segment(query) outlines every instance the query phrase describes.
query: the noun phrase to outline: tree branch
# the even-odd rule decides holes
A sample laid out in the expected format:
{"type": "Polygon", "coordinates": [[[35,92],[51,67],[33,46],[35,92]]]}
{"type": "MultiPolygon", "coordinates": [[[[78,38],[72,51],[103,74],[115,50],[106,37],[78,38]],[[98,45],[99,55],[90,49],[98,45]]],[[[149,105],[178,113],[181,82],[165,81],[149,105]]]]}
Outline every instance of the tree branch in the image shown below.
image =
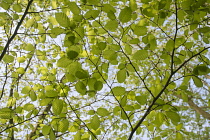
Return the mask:
{"type": "Polygon", "coordinates": [[[22,17],[20,21],[19,23],[18,21],[18,23],[13,34],[9,39],[6,44],[3,51],[0,56],[0,61],[1,61],[6,53],[6,52],[9,48],[10,44],[13,40],[17,34],[17,33],[25,18],[28,13],[29,8],[33,1],[34,0],[30,0],[28,3],[28,4],[22,17]]]}

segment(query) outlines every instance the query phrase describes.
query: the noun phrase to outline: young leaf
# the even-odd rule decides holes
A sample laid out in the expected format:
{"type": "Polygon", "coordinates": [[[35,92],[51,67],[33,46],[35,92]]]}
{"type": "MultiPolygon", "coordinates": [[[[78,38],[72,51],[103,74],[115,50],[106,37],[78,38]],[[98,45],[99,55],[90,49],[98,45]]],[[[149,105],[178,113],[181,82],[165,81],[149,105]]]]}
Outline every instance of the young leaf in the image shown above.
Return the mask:
{"type": "Polygon", "coordinates": [[[52,110],[55,115],[59,115],[61,112],[63,108],[63,100],[59,99],[54,99],[54,101],[52,103],[52,110]]]}
{"type": "Polygon", "coordinates": [[[108,116],[109,115],[109,111],[107,109],[103,108],[98,108],[97,110],[97,114],[101,116],[108,116]]]}
{"type": "Polygon", "coordinates": [[[98,116],[96,115],[95,114],[91,120],[90,125],[92,129],[97,130],[98,129],[100,125],[100,121],[98,116]]]}
{"type": "Polygon", "coordinates": [[[86,88],[86,87],[83,82],[79,81],[78,81],[75,86],[77,92],[82,94],[83,96],[85,94],[87,89],[86,88]]]}
{"type": "Polygon", "coordinates": [[[133,59],[138,60],[145,60],[148,56],[148,52],[145,50],[139,50],[133,54],[133,59]]]}
{"type": "Polygon", "coordinates": [[[178,113],[170,111],[166,111],[166,116],[171,119],[172,122],[176,123],[180,122],[180,117],[178,113]]]}
{"type": "Polygon", "coordinates": [[[109,20],[105,26],[106,29],[110,31],[115,31],[116,30],[118,26],[118,22],[115,20],[110,20],[110,22],[109,20]]]}
{"type": "Polygon", "coordinates": [[[55,13],[55,17],[60,26],[65,27],[69,27],[70,25],[70,21],[66,14],[62,13],[55,13]]]}
{"type": "Polygon", "coordinates": [[[118,86],[116,87],[115,87],[112,89],[114,96],[121,96],[125,94],[125,88],[123,87],[118,86]]]}
{"type": "Polygon", "coordinates": [[[12,63],[14,61],[14,57],[10,55],[5,54],[3,58],[3,61],[6,63],[12,63]]]}
{"type": "Polygon", "coordinates": [[[50,135],[49,136],[50,140],[55,140],[56,138],[54,131],[51,129],[50,131],[50,135]]]}
{"type": "Polygon", "coordinates": [[[126,7],[120,11],[119,17],[118,17],[121,22],[124,23],[125,23],[131,20],[132,15],[132,11],[130,7],[126,7]]]}
{"type": "Polygon", "coordinates": [[[34,19],[33,18],[28,20],[27,19],[26,26],[27,28],[31,27],[34,23],[34,19]]]}
{"type": "Polygon", "coordinates": [[[79,15],[80,14],[80,10],[76,3],[74,2],[69,2],[69,7],[72,13],[76,15],[79,15]]]}
{"type": "Polygon", "coordinates": [[[142,105],[144,105],[147,101],[147,97],[143,95],[139,96],[136,96],[135,98],[138,103],[142,105]]]}
{"type": "Polygon", "coordinates": [[[10,108],[4,108],[0,109],[0,118],[3,119],[9,119],[13,117],[14,113],[10,108]]]}
{"type": "Polygon", "coordinates": [[[148,32],[147,33],[147,28],[144,26],[136,26],[133,31],[135,35],[139,36],[143,36],[147,34],[148,32]]]}
{"type": "Polygon", "coordinates": [[[51,129],[51,127],[47,125],[44,125],[42,128],[42,133],[44,136],[49,134],[51,129]]]}
{"type": "Polygon", "coordinates": [[[132,11],[138,10],[137,9],[137,7],[136,0],[130,0],[130,3],[129,4],[132,11]]]}
{"type": "Polygon", "coordinates": [[[58,126],[58,132],[66,132],[68,129],[69,125],[69,121],[67,119],[63,119],[59,121],[58,126]]]}
{"type": "Polygon", "coordinates": [[[89,77],[89,75],[88,71],[82,69],[77,71],[76,70],[75,76],[80,79],[85,79],[89,77]]]}
{"type": "Polygon", "coordinates": [[[34,109],[34,105],[32,104],[28,104],[30,103],[26,104],[25,104],[23,108],[24,110],[28,111],[32,111],[34,109]]]}
{"type": "Polygon", "coordinates": [[[125,81],[126,77],[126,69],[123,69],[117,72],[117,79],[119,83],[123,83],[125,81]]]}

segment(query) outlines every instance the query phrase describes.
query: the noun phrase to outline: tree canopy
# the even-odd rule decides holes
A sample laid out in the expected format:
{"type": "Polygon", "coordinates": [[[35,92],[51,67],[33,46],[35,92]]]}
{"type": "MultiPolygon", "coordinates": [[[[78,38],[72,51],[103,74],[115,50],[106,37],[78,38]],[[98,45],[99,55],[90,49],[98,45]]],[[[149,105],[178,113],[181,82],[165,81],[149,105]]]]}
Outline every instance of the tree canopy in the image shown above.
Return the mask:
{"type": "Polygon", "coordinates": [[[12,139],[25,138],[29,140],[36,139],[48,139],[52,140],[59,139],[88,140],[117,139],[122,140],[141,139],[141,137],[157,140],[168,139],[172,140],[193,139],[209,139],[210,101],[210,73],[209,62],[210,36],[210,0],[0,0],[0,81],[1,85],[0,92],[0,139],[12,139]]]}

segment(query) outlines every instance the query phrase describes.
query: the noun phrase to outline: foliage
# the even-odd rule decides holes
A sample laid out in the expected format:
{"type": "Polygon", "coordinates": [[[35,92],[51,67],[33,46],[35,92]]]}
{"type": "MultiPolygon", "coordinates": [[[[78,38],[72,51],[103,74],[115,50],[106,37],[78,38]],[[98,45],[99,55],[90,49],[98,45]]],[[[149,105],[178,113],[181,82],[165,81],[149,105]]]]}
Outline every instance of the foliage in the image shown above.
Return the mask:
{"type": "Polygon", "coordinates": [[[74,0],[0,0],[0,52],[1,79],[0,108],[0,139],[16,139],[24,137],[28,139],[73,139],[77,140],[98,139],[136,139],[142,137],[156,140],[165,139],[209,139],[210,102],[209,89],[209,48],[210,28],[209,24],[210,0],[74,0]]]}

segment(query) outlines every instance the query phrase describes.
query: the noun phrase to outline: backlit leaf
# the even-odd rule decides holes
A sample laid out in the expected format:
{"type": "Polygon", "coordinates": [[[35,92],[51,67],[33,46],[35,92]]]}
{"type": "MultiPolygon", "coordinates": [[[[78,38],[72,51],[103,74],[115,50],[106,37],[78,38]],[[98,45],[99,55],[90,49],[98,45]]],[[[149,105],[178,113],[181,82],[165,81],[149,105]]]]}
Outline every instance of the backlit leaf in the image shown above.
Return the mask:
{"type": "Polygon", "coordinates": [[[125,8],[121,10],[119,16],[119,20],[123,23],[125,23],[131,20],[132,14],[132,9],[131,11],[130,7],[125,7],[125,8]]]}
{"type": "Polygon", "coordinates": [[[121,96],[125,94],[125,88],[124,87],[116,86],[118,87],[114,87],[112,90],[114,95],[117,96],[121,96]]]}
{"type": "Polygon", "coordinates": [[[180,122],[180,117],[178,113],[170,111],[166,111],[166,116],[171,119],[172,122],[176,123],[180,122]]]}
{"type": "Polygon", "coordinates": [[[97,110],[97,114],[101,116],[108,116],[109,115],[109,111],[107,109],[103,108],[98,108],[97,110]]]}
{"type": "Polygon", "coordinates": [[[70,2],[69,5],[69,7],[72,13],[76,15],[79,15],[80,14],[80,10],[76,3],[74,2],[70,2]]]}
{"type": "Polygon", "coordinates": [[[3,61],[6,63],[12,63],[14,61],[14,57],[10,55],[5,54],[3,58],[3,61]]]}
{"type": "Polygon", "coordinates": [[[70,21],[66,14],[62,13],[55,13],[55,17],[60,26],[65,27],[69,27],[70,25],[70,21]]]}
{"type": "Polygon", "coordinates": [[[61,112],[63,108],[63,100],[59,99],[55,99],[54,101],[53,99],[52,106],[52,110],[55,115],[59,115],[61,112]]]}
{"type": "Polygon", "coordinates": [[[145,50],[139,50],[133,54],[133,59],[138,60],[145,60],[148,56],[148,52],[145,50]]]}
{"type": "Polygon", "coordinates": [[[98,129],[100,125],[100,121],[98,116],[96,115],[94,115],[91,120],[90,123],[92,129],[97,130],[98,129]]]}
{"type": "Polygon", "coordinates": [[[121,69],[123,70],[119,70],[117,73],[117,79],[119,83],[123,83],[125,81],[126,77],[126,69],[121,69]]]}

